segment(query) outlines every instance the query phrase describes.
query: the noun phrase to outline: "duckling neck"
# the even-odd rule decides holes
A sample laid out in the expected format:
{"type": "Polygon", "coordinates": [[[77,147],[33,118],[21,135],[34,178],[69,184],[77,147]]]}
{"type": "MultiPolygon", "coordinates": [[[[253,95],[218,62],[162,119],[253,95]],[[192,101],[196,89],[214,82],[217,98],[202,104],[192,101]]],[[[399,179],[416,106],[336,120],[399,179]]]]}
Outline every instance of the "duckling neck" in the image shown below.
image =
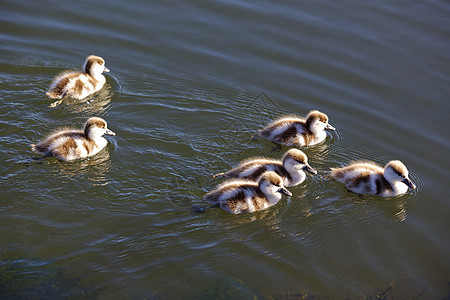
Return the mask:
{"type": "Polygon", "coordinates": [[[399,181],[395,180],[390,180],[382,176],[381,181],[382,182],[376,182],[377,193],[380,193],[381,195],[388,196],[396,196],[407,192],[408,187],[403,183],[399,181]]]}
{"type": "Polygon", "coordinates": [[[304,181],[306,176],[306,175],[302,169],[302,166],[297,163],[294,163],[290,160],[285,160],[283,166],[289,176],[287,176],[290,185],[296,185],[304,181]]]}
{"type": "Polygon", "coordinates": [[[300,168],[294,168],[290,169],[287,169],[288,172],[291,178],[290,183],[290,185],[296,185],[304,181],[306,177],[306,175],[304,171],[300,168]]]}
{"type": "Polygon", "coordinates": [[[100,72],[90,71],[92,72],[88,73],[92,78],[98,82],[102,83],[106,82],[106,80],[103,74],[100,72]]]}
{"type": "Polygon", "coordinates": [[[311,127],[307,129],[310,131],[316,140],[320,140],[326,137],[326,135],[325,131],[320,129],[315,126],[311,126],[311,127]]]}
{"type": "Polygon", "coordinates": [[[393,192],[392,192],[394,196],[397,195],[402,194],[407,192],[408,188],[405,184],[399,181],[394,181],[396,182],[390,182],[390,184],[392,188],[393,192]]]}
{"type": "Polygon", "coordinates": [[[273,205],[277,203],[281,198],[282,197],[280,193],[276,192],[275,193],[269,189],[267,188],[262,188],[261,190],[264,195],[266,198],[270,203],[270,205],[273,205]]]}
{"type": "Polygon", "coordinates": [[[85,135],[87,139],[92,141],[96,143],[97,143],[101,142],[105,140],[103,136],[104,135],[100,133],[95,130],[87,130],[89,131],[85,132],[85,135]]]}

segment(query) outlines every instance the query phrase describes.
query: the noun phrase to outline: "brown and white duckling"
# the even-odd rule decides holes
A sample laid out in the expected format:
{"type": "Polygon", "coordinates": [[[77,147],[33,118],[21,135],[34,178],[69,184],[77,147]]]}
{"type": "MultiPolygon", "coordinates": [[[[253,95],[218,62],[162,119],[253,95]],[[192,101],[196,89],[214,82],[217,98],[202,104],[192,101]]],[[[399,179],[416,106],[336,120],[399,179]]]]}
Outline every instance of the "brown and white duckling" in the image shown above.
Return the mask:
{"type": "Polygon", "coordinates": [[[281,160],[277,160],[261,157],[250,158],[241,162],[238,166],[226,172],[214,175],[214,177],[221,176],[229,178],[236,178],[252,180],[256,180],[263,173],[267,171],[273,171],[283,178],[284,186],[289,187],[297,185],[301,183],[306,179],[306,175],[304,171],[314,174],[318,172],[308,164],[308,159],[305,153],[297,149],[291,149],[285,153],[281,160]]]}
{"type": "Polygon", "coordinates": [[[317,144],[323,141],[326,137],[325,129],[331,130],[335,130],[335,128],[329,124],[327,115],[318,111],[314,110],[307,115],[306,120],[295,116],[284,116],[274,121],[261,130],[259,134],[264,138],[279,144],[298,147],[317,144]]]}
{"type": "Polygon", "coordinates": [[[115,135],[115,133],[107,128],[107,122],[101,118],[93,117],[88,119],[84,126],[84,130],[60,130],[50,135],[36,145],[32,144],[32,150],[40,154],[49,156],[51,155],[56,157],[61,160],[68,161],[95,155],[107,145],[107,141],[102,135],[115,135]]]}
{"type": "Polygon", "coordinates": [[[77,99],[82,99],[98,91],[102,88],[106,81],[105,77],[101,74],[110,70],[106,68],[104,59],[98,56],[92,55],[86,58],[82,72],[78,71],[66,71],[58,75],[54,80],[46,94],[49,97],[53,99],[61,99],[67,96],[77,99]]]}
{"type": "Polygon", "coordinates": [[[386,164],[384,168],[372,162],[364,161],[354,162],[347,166],[339,168],[332,168],[331,175],[332,178],[339,182],[344,183],[347,189],[355,193],[376,195],[386,197],[396,196],[406,193],[408,188],[415,189],[416,187],[408,177],[408,170],[402,162],[397,160],[393,160],[386,164]]]}
{"type": "Polygon", "coordinates": [[[211,203],[216,207],[220,207],[224,210],[232,214],[249,213],[265,209],[274,205],[282,198],[282,194],[289,196],[293,195],[284,187],[282,178],[274,172],[266,172],[259,178],[258,182],[233,179],[227,181],[221,184],[214,190],[208,193],[204,197],[205,200],[211,203]]]}

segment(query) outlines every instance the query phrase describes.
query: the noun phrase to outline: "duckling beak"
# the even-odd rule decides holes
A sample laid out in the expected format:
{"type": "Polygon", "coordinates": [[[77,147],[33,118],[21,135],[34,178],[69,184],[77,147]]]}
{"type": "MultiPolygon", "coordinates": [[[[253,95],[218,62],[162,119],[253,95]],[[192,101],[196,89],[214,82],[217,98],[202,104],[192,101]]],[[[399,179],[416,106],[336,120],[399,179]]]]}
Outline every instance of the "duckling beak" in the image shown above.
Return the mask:
{"type": "Polygon", "coordinates": [[[317,171],[310,166],[309,165],[305,165],[303,168],[303,170],[304,170],[312,174],[317,174],[317,171]]]}
{"type": "Polygon", "coordinates": [[[335,131],[336,130],[332,125],[328,124],[327,125],[325,128],[326,129],[335,131]]]}
{"type": "Polygon", "coordinates": [[[277,192],[279,192],[287,196],[292,196],[292,193],[284,187],[282,187],[278,189],[277,192]]]}
{"type": "Polygon", "coordinates": [[[114,136],[117,135],[112,131],[108,129],[106,129],[105,135],[109,135],[114,136]]]}
{"type": "Polygon", "coordinates": [[[402,181],[402,182],[406,184],[409,188],[414,189],[416,188],[415,184],[409,179],[407,178],[402,181]]]}
{"type": "Polygon", "coordinates": [[[110,72],[110,71],[105,65],[104,70],[104,72],[110,72]]]}

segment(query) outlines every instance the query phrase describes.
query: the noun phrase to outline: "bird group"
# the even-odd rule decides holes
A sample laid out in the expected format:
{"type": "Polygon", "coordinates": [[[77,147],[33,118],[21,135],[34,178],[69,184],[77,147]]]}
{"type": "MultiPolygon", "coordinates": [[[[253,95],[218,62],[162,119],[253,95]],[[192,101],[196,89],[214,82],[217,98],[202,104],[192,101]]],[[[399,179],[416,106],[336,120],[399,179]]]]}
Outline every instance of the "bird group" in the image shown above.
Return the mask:
{"type": "MultiPolygon", "coordinates": [[[[287,151],[280,160],[263,157],[257,157],[246,159],[229,171],[214,175],[215,178],[221,176],[229,178],[204,196],[204,200],[211,203],[213,207],[219,207],[232,214],[249,213],[265,209],[278,203],[283,195],[292,196],[291,192],[285,188],[298,185],[306,179],[305,171],[311,174],[317,174],[317,171],[310,166],[306,154],[297,148],[315,145],[323,142],[326,138],[327,134],[325,130],[336,130],[328,121],[328,116],[316,110],[310,112],[304,119],[294,115],[287,115],[275,120],[258,132],[259,136],[277,144],[295,147],[287,151]]],[[[415,186],[409,178],[407,169],[403,163],[396,159],[387,163],[384,168],[370,161],[357,161],[340,168],[332,168],[330,176],[337,181],[343,183],[349,191],[360,194],[366,194],[390,197],[406,193],[408,188],[415,189],[415,186]]],[[[91,156],[101,151],[108,144],[103,135],[116,135],[113,131],[108,129],[106,121],[98,117],[93,117],[88,119],[82,130],[74,130],[64,129],[49,135],[36,145],[32,144],[32,150],[46,156],[54,156],[61,160],[68,161],[91,156]]],[[[86,58],[82,71],[66,71],[57,76],[46,93],[50,98],[61,100],[67,97],[78,99],[82,99],[99,91],[106,81],[102,73],[109,71],[103,58],[92,55],[86,58]]]]}
{"type": "MultiPolygon", "coordinates": [[[[275,160],[263,157],[248,158],[229,171],[214,175],[214,177],[223,176],[230,179],[218,185],[215,189],[204,196],[204,200],[210,202],[213,207],[219,207],[232,214],[249,213],[261,210],[277,204],[281,199],[283,194],[290,197],[292,193],[285,188],[301,184],[306,178],[305,171],[317,175],[317,171],[310,166],[306,154],[296,148],[292,148],[284,154],[281,160],[275,160]]],[[[383,168],[370,161],[358,161],[341,168],[332,168],[330,176],[337,181],[343,183],[349,191],[360,194],[366,194],[390,197],[406,193],[409,188],[416,189],[414,185],[408,176],[408,170],[402,162],[395,160],[390,162],[383,168]]],[[[326,137],[326,130],[336,130],[328,122],[328,118],[325,114],[318,111],[311,111],[305,119],[294,116],[284,116],[272,122],[259,131],[259,136],[278,144],[297,147],[311,146],[323,142],[326,137]]]]}
{"type": "MultiPolygon", "coordinates": [[[[37,144],[32,144],[32,150],[40,154],[47,156],[54,156],[61,160],[68,161],[95,155],[99,152],[107,145],[107,141],[102,135],[115,135],[115,133],[107,128],[106,121],[98,117],[93,117],[88,119],[82,130],[63,129],[52,133],[37,144]]],[[[58,75],[52,83],[46,95],[51,98],[61,100],[67,97],[78,99],[82,99],[100,90],[106,82],[103,72],[109,72],[109,68],[106,68],[104,59],[98,56],[92,55],[87,57],[83,66],[83,71],[66,71],[58,75]]]]}

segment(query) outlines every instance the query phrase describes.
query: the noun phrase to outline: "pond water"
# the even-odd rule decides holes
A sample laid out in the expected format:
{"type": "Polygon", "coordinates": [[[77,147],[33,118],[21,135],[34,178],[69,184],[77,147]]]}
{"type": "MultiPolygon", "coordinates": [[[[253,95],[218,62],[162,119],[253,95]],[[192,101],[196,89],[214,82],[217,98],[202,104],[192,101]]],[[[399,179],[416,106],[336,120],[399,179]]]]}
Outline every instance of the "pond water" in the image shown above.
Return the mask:
{"type": "Polygon", "coordinates": [[[1,195],[0,202],[0,298],[138,299],[147,298],[229,299],[332,298],[442,299],[450,296],[450,202],[448,198],[450,134],[450,4],[446,1],[325,1],[187,1],[54,1],[4,0],[0,5],[0,160],[1,195]],[[221,182],[210,175],[225,171],[249,156],[281,157],[288,147],[275,148],[271,142],[250,137],[271,120],[285,114],[305,115],[314,108],[326,113],[337,131],[329,133],[325,143],[301,149],[308,155],[310,165],[319,172],[291,190],[293,196],[264,211],[245,215],[230,215],[216,208],[201,214],[190,213],[192,205],[206,205],[201,197],[221,182]],[[382,165],[395,158],[404,162],[417,189],[395,198],[359,197],[327,177],[329,169],[357,159],[370,159],[382,165]],[[103,117],[115,133],[105,150],[92,158],[63,163],[54,158],[36,160],[29,147],[54,130],[66,126],[78,128],[91,116],[103,117]],[[84,100],[67,100],[53,108],[45,93],[55,75],[67,69],[79,69],[89,54],[103,56],[110,71],[105,87],[96,95],[84,100]]]}

